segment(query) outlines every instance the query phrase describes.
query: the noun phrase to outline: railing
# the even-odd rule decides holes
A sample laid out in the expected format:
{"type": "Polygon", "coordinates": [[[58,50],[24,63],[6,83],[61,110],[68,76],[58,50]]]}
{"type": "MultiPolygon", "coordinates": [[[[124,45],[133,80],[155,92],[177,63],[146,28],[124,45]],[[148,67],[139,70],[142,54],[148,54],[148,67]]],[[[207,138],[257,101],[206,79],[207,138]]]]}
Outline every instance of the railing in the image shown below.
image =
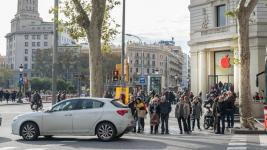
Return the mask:
{"type": "Polygon", "coordinates": [[[224,26],[222,27],[217,27],[209,29],[201,30],[201,36],[203,36],[213,34],[227,32],[231,31],[230,30],[230,26],[224,26]]]}

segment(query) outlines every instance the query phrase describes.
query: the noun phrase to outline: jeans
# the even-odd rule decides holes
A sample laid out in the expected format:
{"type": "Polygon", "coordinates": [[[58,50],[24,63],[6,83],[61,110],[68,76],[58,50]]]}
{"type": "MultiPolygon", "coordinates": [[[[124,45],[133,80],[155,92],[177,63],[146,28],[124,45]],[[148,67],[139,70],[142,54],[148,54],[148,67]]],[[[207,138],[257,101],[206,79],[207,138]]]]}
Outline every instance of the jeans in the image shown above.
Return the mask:
{"type": "Polygon", "coordinates": [[[225,128],[225,115],[223,114],[219,116],[218,115],[217,129],[217,133],[219,133],[224,134],[225,128]]]}
{"type": "Polygon", "coordinates": [[[186,120],[188,128],[188,131],[191,131],[191,119],[190,114],[186,120]]]}
{"type": "Polygon", "coordinates": [[[158,129],[159,125],[153,125],[155,126],[150,126],[151,131],[150,129],[152,135],[153,131],[156,135],[158,133],[158,129]]]}
{"type": "Polygon", "coordinates": [[[233,109],[231,110],[227,110],[227,115],[226,113],[227,119],[227,127],[229,128],[233,128],[234,126],[234,110],[233,109]]]}
{"type": "Polygon", "coordinates": [[[144,118],[138,117],[138,132],[142,132],[141,131],[143,132],[144,131],[145,121],[144,123],[144,118]]]}
{"type": "Polygon", "coordinates": [[[200,128],[200,119],[198,118],[194,118],[193,121],[192,127],[193,125],[192,130],[194,130],[195,124],[195,120],[197,120],[197,126],[199,130],[200,128]]]}
{"type": "Polygon", "coordinates": [[[169,133],[168,126],[169,114],[161,114],[161,118],[160,116],[161,120],[161,132],[163,133],[166,132],[164,133],[169,133]]]}
{"type": "Polygon", "coordinates": [[[188,129],[186,119],[183,117],[179,117],[177,118],[179,127],[181,133],[183,133],[183,128],[184,130],[184,132],[188,132],[188,129]],[[183,123],[183,127],[182,129],[182,125],[181,120],[183,123]]]}

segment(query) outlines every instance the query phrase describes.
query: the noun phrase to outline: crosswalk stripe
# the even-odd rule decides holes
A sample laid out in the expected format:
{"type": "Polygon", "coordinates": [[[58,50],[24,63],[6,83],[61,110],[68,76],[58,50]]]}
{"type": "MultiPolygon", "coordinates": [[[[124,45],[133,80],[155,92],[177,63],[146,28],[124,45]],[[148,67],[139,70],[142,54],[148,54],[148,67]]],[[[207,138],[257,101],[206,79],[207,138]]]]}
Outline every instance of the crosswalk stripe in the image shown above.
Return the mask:
{"type": "Polygon", "coordinates": [[[230,146],[244,146],[248,144],[246,143],[238,143],[234,142],[236,143],[229,143],[230,146]]]}
{"type": "Polygon", "coordinates": [[[261,135],[259,136],[260,140],[260,145],[263,147],[267,147],[267,135],[261,135]]]}
{"type": "Polygon", "coordinates": [[[248,148],[246,147],[228,147],[227,150],[246,150],[248,148]]]}
{"type": "Polygon", "coordinates": [[[29,149],[24,149],[27,150],[47,150],[49,148],[31,148],[29,149]]]}
{"type": "Polygon", "coordinates": [[[4,148],[0,148],[0,150],[9,150],[17,148],[15,147],[2,147],[4,148]]]}

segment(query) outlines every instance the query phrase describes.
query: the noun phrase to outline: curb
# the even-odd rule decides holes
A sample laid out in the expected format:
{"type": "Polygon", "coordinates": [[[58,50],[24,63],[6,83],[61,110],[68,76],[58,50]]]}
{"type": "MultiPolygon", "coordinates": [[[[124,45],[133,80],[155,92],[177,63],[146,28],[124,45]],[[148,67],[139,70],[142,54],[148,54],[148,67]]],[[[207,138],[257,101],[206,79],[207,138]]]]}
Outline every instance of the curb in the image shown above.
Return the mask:
{"type": "Polygon", "coordinates": [[[263,130],[256,130],[242,129],[232,129],[231,128],[230,133],[235,134],[267,134],[267,131],[263,130]]]}
{"type": "MultiPolygon", "coordinates": [[[[28,102],[26,103],[10,103],[4,104],[0,104],[0,108],[2,106],[6,106],[19,105],[26,105],[31,103],[28,102]]],[[[41,102],[44,103],[52,103],[50,102],[41,102]]]]}

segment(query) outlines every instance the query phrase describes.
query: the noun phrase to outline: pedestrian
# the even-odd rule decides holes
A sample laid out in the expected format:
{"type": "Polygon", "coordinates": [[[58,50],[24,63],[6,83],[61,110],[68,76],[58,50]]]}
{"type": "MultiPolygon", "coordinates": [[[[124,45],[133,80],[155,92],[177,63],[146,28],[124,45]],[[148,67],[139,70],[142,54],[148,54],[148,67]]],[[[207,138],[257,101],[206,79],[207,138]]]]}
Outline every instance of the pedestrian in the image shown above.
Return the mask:
{"type": "Polygon", "coordinates": [[[212,106],[212,111],[214,119],[214,127],[213,128],[215,134],[217,131],[217,127],[219,119],[218,121],[218,104],[219,96],[215,98],[214,97],[214,102],[212,106]]]}
{"type": "Polygon", "coordinates": [[[227,124],[227,128],[233,128],[234,126],[234,120],[235,104],[235,100],[236,98],[234,94],[230,91],[229,92],[228,90],[226,99],[225,104],[226,109],[225,112],[226,110],[227,124]]]}
{"type": "Polygon", "coordinates": [[[136,99],[137,103],[136,106],[137,110],[138,122],[138,129],[137,133],[143,133],[144,131],[145,124],[144,120],[146,116],[147,112],[145,105],[144,100],[141,99],[141,97],[137,97],[137,101],[136,99]]]}
{"type": "Polygon", "coordinates": [[[61,91],[59,91],[57,95],[57,102],[58,104],[61,100],[61,91]]]}
{"type": "Polygon", "coordinates": [[[6,90],[5,94],[4,92],[4,96],[5,98],[7,103],[8,103],[10,96],[10,94],[8,90],[6,90]]]}
{"type": "Polygon", "coordinates": [[[67,98],[66,95],[66,91],[63,91],[62,95],[61,96],[61,101],[65,100],[67,98]]]}
{"type": "Polygon", "coordinates": [[[200,102],[199,101],[198,97],[194,97],[194,99],[192,105],[192,116],[193,122],[192,127],[192,131],[194,131],[195,123],[195,119],[197,122],[197,126],[199,130],[201,130],[200,125],[200,118],[202,115],[202,107],[200,102]]]}
{"type": "Polygon", "coordinates": [[[222,95],[221,95],[218,102],[217,109],[218,122],[217,123],[217,130],[216,134],[224,134],[225,128],[225,103],[224,98],[226,98],[222,95]]]}
{"type": "Polygon", "coordinates": [[[159,102],[160,100],[158,95],[155,95],[153,99],[151,101],[149,106],[150,120],[150,133],[153,134],[153,133],[156,134],[158,133],[158,128],[160,121],[160,109],[159,102]]]}
{"type": "Polygon", "coordinates": [[[113,98],[113,97],[110,91],[106,91],[104,95],[104,98],[113,98]]]}
{"type": "Polygon", "coordinates": [[[15,102],[16,97],[17,93],[18,92],[14,91],[11,93],[11,101],[14,102],[15,102]]]}
{"type": "MultiPolygon", "coordinates": [[[[184,96],[185,104],[186,102],[189,106],[189,114],[192,114],[192,105],[190,101],[188,96],[184,96]]],[[[188,115],[186,119],[185,117],[187,124],[189,133],[190,132],[192,132],[191,127],[191,115],[188,115]]]]}
{"type": "Polygon", "coordinates": [[[185,103],[185,99],[184,98],[180,98],[179,102],[176,104],[175,113],[175,117],[177,118],[178,124],[180,130],[180,134],[183,134],[183,131],[188,134],[189,134],[189,132],[186,119],[187,119],[190,114],[189,105],[188,103],[185,103]],[[182,128],[182,123],[180,122],[183,122],[183,126],[182,128]]]}
{"type": "Polygon", "coordinates": [[[130,108],[132,116],[133,116],[135,123],[134,121],[135,127],[134,125],[133,131],[135,134],[136,130],[136,124],[138,121],[137,111],[136,106],[136,101],[134,96],[132,94],[130,97],[130,101],[128,105],[129,109],[130,108]]]}
{"type": "Polygon", "coordinates": [[[3,99],[4,93],[2,88],[0,91],[0,100],[2,103],[3,99]]]}
{"type": "Polygon", "coordinates": [[[171,111],[171,103],[167,100],[165,95],[164,94],[161,98],[160,102],[159,106],[160,104],[160,111],[161,127],[161,134],[169,134],[168,122],[169,118],[169,114],[171,111]]]}

